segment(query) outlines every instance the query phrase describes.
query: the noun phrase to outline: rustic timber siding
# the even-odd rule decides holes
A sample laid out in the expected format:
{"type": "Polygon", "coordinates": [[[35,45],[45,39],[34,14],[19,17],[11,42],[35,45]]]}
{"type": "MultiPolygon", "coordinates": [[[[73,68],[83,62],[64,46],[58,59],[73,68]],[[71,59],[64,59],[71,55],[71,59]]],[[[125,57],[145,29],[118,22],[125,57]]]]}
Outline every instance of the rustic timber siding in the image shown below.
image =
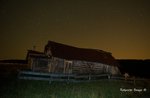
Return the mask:
{"type": "Polygon", "coordinates": [[[93,74],[102,74],[106,73],[111,74],[117,74],[118,72],[118,68],[116,66],[112,66],[100,63],[92,62],[85,61],[81,61],[77,60],[79,61],[74,61],[73,65],[74,63],[73,68],[73,73],[80,74],[90,74],[88,73],[93,74]],[[113,72],[110,70],[113,69],[113,72]]]}
{"type": "Polygon", "coordinates": [[[42,72],[48,72],[48,59],[42,58],[30,58],[32,69],[34,71],[42,71],[40,72],[44,71],[42,72]]]}
{"type": "Polygon", "coordinates": [[[28,64],[32,67],[30,68],[34,71],[45,72],[55,73],[70,74],[118,74],[119,70],[117,66],[113,66],[105,64],[104,64],[97,62],[92,62],[80,60],[69,60],[56,57],[47,58],[33,57],[29,57],[28,60],[28,64]]]}
{"type": "Polygon", "coordinates": [[[118,72],[118,68],[116,66],[112,66],[100,63],[94,62],[83,61],[77,60],[68,60],[55,57],[52,57],[51,62],[51,67],[50,72],[55,73],[63,73],[78,74],[90,74],[88,73],[93,74],[106,74],[104,73],[113,74],[117,74],[118,72]],[[67,67],[66,65],[65,67],[65,61],[72,61],[72,64],[71,65],[67,67]]]}
{"type": "Polygon", "coordinates": [[[34,71],[46,72],[55,73],[73,74],[118,74],[118,67],[114,66],[111,66],[109,65],[96,62],[92,62],[77,60],[68,60],[56,57],[52,57],[51,59],[49,58],[50,59],[44,58],[35,58],[33,57],[29,59],[29,61],[32,67],[31,69],[34,71]],[[70,66],[69,64],[68,66],[66,62],[71,62],[70,66]]]}

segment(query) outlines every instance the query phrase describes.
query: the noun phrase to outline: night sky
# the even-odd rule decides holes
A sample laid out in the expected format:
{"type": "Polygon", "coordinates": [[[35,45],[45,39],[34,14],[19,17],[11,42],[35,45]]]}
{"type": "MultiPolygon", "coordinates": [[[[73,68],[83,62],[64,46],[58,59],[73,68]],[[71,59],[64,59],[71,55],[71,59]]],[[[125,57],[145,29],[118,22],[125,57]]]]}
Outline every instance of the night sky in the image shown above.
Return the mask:
{"type": "Polygon", "coordinates": [[[50,40],[74,46],[78,47],[100,49],[106,51],[111,52],[114,57],[118,59],[150,59],[150,0],[0,0],[0,59],[25,59],[26,55],[28,49],[33,49],[33,46],[36,46],[36,51],[43,51],[46,44],[50,40]]]}

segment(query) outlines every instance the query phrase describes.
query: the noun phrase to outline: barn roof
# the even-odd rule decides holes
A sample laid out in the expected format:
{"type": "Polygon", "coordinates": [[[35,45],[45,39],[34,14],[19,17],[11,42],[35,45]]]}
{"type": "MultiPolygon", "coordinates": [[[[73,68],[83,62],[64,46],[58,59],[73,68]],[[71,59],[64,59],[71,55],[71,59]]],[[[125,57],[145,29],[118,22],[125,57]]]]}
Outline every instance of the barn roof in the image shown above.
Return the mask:
{"type": "Polygon", "coordinates": [[[101,50],[95,49],[80,48],[67,45],[59,43],[52,41],[48,41],[48,43],[45,47],[45,53],[49,47],[50,48],[53,56],[56,57],[62,58],[70,60],[80,60],[93,62],[97,62],[110,65],[118,65],[118,64],[115,59],[111,54],[112,53],[101,50]]]}
{"type": "Polygon", "coordinates": [[[33,50],[28,50],[28,52],[26,58],[27,60],[28,57],[41,58],[49,58],[43,53],[45,52],[41,52],[33,50]]]}

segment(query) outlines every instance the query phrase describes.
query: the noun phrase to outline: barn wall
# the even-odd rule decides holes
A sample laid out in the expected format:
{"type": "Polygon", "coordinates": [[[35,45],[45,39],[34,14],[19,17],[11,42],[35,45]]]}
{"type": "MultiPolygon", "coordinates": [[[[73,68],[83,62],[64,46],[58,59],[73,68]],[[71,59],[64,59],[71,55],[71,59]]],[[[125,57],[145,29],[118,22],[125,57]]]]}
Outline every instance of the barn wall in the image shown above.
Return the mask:
{"type": "Polygon", "coordinates": [[[46,58],[37,58],[31,57],[33,58],[30,58],[31,69],[34,71],[47,72],[48,72],[48,59],[46,58]]]}
{"type": "Polygon", "coordinates": [[[73,73],[82,74],[90,74],[88,73],[93,74],[98,74],[111,73],[111,66],[109,65],[104,64],[100,63],[93,62],[81,61],[77,60],[79,61],[74,61],[73,66],[73,73]]]}
{"type": "Polygon", "coordinates": [[[78,60],[68,60],[55,57],[50,58],[52,59],[42,58],[31,58],[30,62],[32,67],[32,70],[35,71],[41,71],[53,73],[65,73],[69,74],[67,73],[74,74],[107,74],[105,73],[109,74],[113,74],[114,75],[119,73],[119,70],[117,66],[113,66],[100,63],[95,62],[91,62],[78,60]],[[71,61],[72,62],[70,67],[68,67],[66,66],[66,62],[70,61],[69,62],[71,61]]]}
{"type": "Polygon", "coordinates": [[[55,57],[52,57],[51,62],[51,67],[50,72],[53,73],[63,73],[64,67],[64,59],[59,58],[55,57]]]}
{"type": "Polygon", "coordinates": [[[52,66],[51,72],[56,73],[68,73],[72,72],[70,73],[77,74],[107,74],[105,73],[112,74],[118,74],[119,71],[117,66],[113,66],[100,63],[95,62],[91,62],[78,60],[68,60],[55,57],[53,57],[51,62],[52,66]],[[68,71],[64,72],[65,64],[66,61],[72,61],[72,65],[71,70],[70,72],[68,71]]]}

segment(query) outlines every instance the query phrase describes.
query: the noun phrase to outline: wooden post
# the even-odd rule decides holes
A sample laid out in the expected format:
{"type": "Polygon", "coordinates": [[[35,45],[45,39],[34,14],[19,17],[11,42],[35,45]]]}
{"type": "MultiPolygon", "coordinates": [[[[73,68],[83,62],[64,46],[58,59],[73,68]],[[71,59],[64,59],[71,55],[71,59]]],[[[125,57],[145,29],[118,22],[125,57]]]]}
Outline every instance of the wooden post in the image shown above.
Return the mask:
{"type": "Polygon", "coordinates": [[[89,80],[91,80],[91,74],[89,74],[89,80]]]}
{"type": "Polygon", "coordinates": [[[33,57],[32,60],[32,70],[35,71],[34,66],[35,68],[35,61],[33,57]]]}
{"type": "Polygon", "coordinates": [[[30,58],[30,62],[29,65],[31,69],[32,71],[33,69],[33,60],[34,59],[30,58]]]}
{"type": "Polygon", "coordinates": [[[50,59],[48,59],[48,72],[51,72],[51,69],[52,65],[50,61],[50,59]]]}
{"type": "Polygon", "coordinates": [[[36,59],[35,69],[39,71],[40,70],[39,67],[38,63],[39,59],[36,59]]]}
{"type": "Polygon", "coordinates": [[[70,78],[68,73],[68,75],[68,81],[70,78]]]}
{"type": "Polygon", "coordinates": [[[64,69],[63,73],[66,73],[66,60],[64,60],[64,69]]]}
{"type": "Polygon", "coordinates": [[[109,73],[108,75],[108,79],[112,78],[111,77],[109,73]]]}
{"type": "Polygon", "coordinates": [[[50,85],[52,81],[52,77],[50,73],[49,83],[50,85]]]}

